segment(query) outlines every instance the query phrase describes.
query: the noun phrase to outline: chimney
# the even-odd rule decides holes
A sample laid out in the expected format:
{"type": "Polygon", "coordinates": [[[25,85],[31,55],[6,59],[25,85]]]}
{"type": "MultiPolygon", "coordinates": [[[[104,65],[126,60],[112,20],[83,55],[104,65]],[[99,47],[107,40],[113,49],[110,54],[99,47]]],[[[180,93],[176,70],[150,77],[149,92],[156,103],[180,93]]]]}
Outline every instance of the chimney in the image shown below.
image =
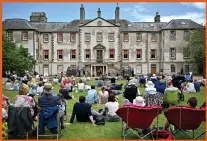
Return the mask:
{"type": "Polygon", "coordinates": [[[119,10],[120,10],[117,2],[117,6],[115,12],[115,18],[116,24],[119,24],[119,17],[120,13],[119,10]]]}
{"type": "Polygon", "coordinates": [[[32,12],[31,16],[30,17],[30,22],[47,22],[47,18],[45,13],[43,12],[32,12]]]}
{"type": "Polygon", "coordinates": [[[99,7],[97,13],[98,13],[98,17],[101,17],[101,12],[99,7]]]}
{"type": "Polygon", "coordinates": [[[80,11],[80,24],[84,24],[85,16],[85,10],[83,4],[81,4],[80,11]]]}
{"type": "Polygon", "coordinates": [[[154,22],[160,22],[160,16],[158,12],[156,12],[156,15],[154,19],[154,22]]]}

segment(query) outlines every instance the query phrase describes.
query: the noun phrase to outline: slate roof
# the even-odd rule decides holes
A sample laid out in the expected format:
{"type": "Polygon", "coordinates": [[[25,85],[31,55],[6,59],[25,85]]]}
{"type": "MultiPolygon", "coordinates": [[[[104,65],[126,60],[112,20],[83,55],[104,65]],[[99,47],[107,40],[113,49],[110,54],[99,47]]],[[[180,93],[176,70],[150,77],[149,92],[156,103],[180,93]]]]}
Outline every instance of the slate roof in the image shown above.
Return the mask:
{"type": "MultiPolygon", "coordinates": [[[[203,28],[205,27],[189,19],[174,19],[167,23],[168,22],[161,22],[157,23],[153,22],[131,22],[127,20],[123,19],[120,19],[120,31],[126,32],[141,31],[153,31],[157,32],[161,30],[174,29],[188,29],[203,28]],[[186,24],[181,24],[184,23],[186,24]]],[[[4,21],[3,22],[3,28],[4,30],[11,29],[32,29],[36,30],[40,32],[78,32],[79,28],[80,20],[74,20],[70,22],[48,22],[44,23],[38,22],[30,22],[24,19],[8,19],[4,21]]],[[[115,19],[109,19],[106,21],[108,21],[113,24],[115,24],[115,19]]],[[[94,20],[90,19],[86,19],[85,21],[84,19],[84,24],[94,20]]]]}
{"type": "Polygon", "coordinates": [[[32,26],[31,26],[30,22],[24,19],[5,19],[7,20],[3,21],[3,28],[4,30],[11,29],[29,29],[27,30],[32,29],[36,29],[32,26]]]}
{"type": "Polygon", "coordinates": [[[174,19],[170,21],[163,29],[186,29],[186,28],[188,29],[201,28],[205,27],[189,19],[174,19]],[[184,23],[186,24],[181,24],[184,23]]]}

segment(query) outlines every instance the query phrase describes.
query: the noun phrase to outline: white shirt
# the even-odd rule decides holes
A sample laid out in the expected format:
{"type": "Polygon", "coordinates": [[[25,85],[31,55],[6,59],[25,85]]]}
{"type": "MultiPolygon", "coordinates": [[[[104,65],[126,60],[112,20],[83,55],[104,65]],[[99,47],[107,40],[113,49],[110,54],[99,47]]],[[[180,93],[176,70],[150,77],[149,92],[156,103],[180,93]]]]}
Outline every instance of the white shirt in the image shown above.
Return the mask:
{"type": "Polygon", "coordinates": [[[42,94],[43,93],[43,89],[44,87],[43,86],[41,87],[38,86],[37,88],[37,92],[38,94],[42,94]]]}
{"type": "Polygon", "coordinates": [[[78,83],[78,89],[84,89],[85,86],[84,83],[78,83]]]}
{"type": "Polygon", "coordinates": [[[190,92],[196,92],[195,88],[193,83],[188,83],[187,86],[187,91],[190,92]]]}
{"type": "Polygon", "coordinates": [[[107,102],[105,105],[105,106],[108,110],[108,114],[114,116],[112,115],[116,115],[116,111],[119,109],[119,103],[117,102],[107,102]]]}

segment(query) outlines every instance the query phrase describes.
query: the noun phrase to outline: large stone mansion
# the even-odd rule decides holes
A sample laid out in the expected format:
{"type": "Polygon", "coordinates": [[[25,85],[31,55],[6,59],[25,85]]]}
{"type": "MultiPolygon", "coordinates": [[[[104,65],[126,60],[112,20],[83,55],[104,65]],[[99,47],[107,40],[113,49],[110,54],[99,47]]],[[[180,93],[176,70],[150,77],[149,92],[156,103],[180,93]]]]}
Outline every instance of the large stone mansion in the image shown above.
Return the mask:
{"type": "Polygon", "coordinates": [[[160,16],[157,12],[153,22],[131,22],[124,19],[120,19],[120,9],[118,5],[115,9],[115,19],[106,19],[102,18],[100,8],[97,12],[97,18],[93,19],[85,19],[85,10],[83,5],[80,6],[80,19],[69,22],[47,22],[47,18],[45,12],[33,12],[30,17],[30,21],[23,19],[7,19],[3,21],[3,30],[7,33],[7,37],[18,44],[28,48],[29,53],[34,56],[37,61],[35,67],[35,71],[45,75],[54,75],[63,71],[67,71],[68,67],[76,69],[78,67],[84,68],[90,75],[96,75],[101,68],[104,74],[115,74],[124,68],[128,69],[129,67],[134,68],[134,73],[137,74],[158,73],[163,70],[163,72],[168,74],[177,73],[183,68],[184,72],[197,71],[195,65],[188,63],[189,57],[189,52],[185,49],[187,42],[186,40],[191,30],[198,28],[203,28],[203,26],[189,19],[173,19],[168,22],[160,22],[160,16]]]}

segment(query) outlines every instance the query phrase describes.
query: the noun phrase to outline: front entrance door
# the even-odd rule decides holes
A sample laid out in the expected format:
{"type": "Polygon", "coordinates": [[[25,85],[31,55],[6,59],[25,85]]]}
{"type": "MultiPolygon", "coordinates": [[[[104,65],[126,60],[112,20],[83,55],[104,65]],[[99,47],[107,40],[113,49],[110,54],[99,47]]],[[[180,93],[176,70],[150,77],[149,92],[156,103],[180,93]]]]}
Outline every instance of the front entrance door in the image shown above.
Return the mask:
{"type": "Polygon", "coordinates": [[[156,74],[156,64],[151,64],[151,72],[152,74],[156,74]]]}
{"type": "Polygon", "coordinates": [[[99,76],[102,74],[103,74],[103,66],[96,66],[96,75],[99,76]]]}
{"type": "Polygon", "coordinates": [[[48,65],[44,65],[43,68],[43,72],[44,76],[48,76],[49,74],[49,66],[48,65]]]}
{"type": "Polygon", "coordinates": [[[96,56],[97,60],[97,63],[103,63],[103,51],[101,50],[97,50],[97,58],[96,56]]]}

